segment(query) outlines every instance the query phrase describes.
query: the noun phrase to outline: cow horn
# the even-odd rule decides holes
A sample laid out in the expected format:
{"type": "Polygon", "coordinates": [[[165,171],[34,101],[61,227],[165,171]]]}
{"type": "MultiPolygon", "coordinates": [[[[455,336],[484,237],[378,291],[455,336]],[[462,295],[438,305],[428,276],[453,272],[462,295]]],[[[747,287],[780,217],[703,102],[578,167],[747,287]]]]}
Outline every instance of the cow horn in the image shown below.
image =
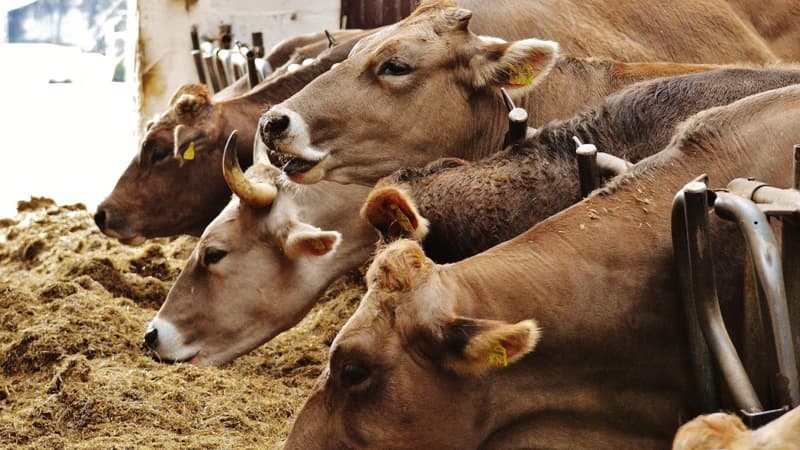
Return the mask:
{"type": "Polygon", "coordinates": [[[328,42],[328,48],[331,48],[337,45],[338,45],[338,43],[327,29],[325,29],[324,32],[327,38],[328,42]]]}
{"type": "Polygon", "coordinates": [[[236,146],[238,131],[234,130],[229,137],[225,146],[223,157],[223,174],[226,182],[232,191],[246,204],[255,208],[262,208],[271,205],[277,195],[277,189],[274,185],[265,183],[253,183],[245,177],[238,160],[237,150],[236,146]]]}

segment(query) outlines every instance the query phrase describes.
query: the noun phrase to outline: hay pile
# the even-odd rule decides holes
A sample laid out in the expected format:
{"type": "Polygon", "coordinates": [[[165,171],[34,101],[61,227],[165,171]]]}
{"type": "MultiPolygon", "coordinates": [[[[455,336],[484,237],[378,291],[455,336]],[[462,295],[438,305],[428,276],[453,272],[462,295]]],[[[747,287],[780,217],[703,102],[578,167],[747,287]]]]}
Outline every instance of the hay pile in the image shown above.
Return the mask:
{"type": "Polygon", "coordinates": [[[359,273],[352,273],[331,286],[322,301],[299,326],[222,368],[199,369],[185,364],[169,365],[157,363],[146,356],[141,347],[146,323],[153,317],[194,246],[196,239],[153,240],[140,247],[127,247],[101,235],[92,222],[91,214],[81,205],[57,206],[49,199],[36,198],[19,203],[18,216],[0,221],[0,448],[55,448],[183,448],[275,448],[285,438],[292,419],[326,360],[328,345],[346,318],[352,313],[362,292],[359,273]]]}

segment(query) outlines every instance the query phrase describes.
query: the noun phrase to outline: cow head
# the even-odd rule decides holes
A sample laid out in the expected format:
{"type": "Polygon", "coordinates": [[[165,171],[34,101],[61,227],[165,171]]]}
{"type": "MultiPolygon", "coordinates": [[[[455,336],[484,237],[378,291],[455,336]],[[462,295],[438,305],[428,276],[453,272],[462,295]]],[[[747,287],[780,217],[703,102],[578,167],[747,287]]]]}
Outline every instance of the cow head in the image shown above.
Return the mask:
{"type": "Polygon", "coordinates": [[[409,240],[398,240],[378,253],[367,274],[368,290],[358,309],[341,330],[332,344],[329,362],[294,423],[285,449],[359,448],[469,448],[486,437],[479,414],[490,406],[476,396],[487,391],[482,384],[520,359],[534,348],[539,337],[539,331],[534,321],[524,321],[514,324],[501,321],[471,318],[461,312],[465,295],[443,271],[446,266],[437,266],[426,257],[417,243],[409,240]]]}
{"type": "Polygon", "coordinates": [[[420,166],[440,156],[478,156],[488,148],[499,150],[505,133],[506,111],[498,88],[504,87],[518,96],[527,91],[551,69],[559,46],[554,42],[530,39],[508,43],[498,39],[478,36],[469,31],[470,11],[457,8],[449,2],[424,2],[413,14],[398,24],[362,40],[345,62],[314,81],[292,97],[268,110],[260,120],[259,131],[264,142],[275,150],[291,156],[285,170],[295,182],[312,183],[325,179],[348,183],[372,184],[379,178],[403,166],[420,166]]]}
{"type": "Polygon", "coordinates": [[[202,366],[223,364],[260,345],[300,321],[329,284],[340,275],[364,262],[374,247],[375,233],[358,215],[358,208],[369,190],[365,187],[323,183],[318,186],[299,187],[281,180],[282,173],[262,158],[244,174],[239,167],[233,142],[225,149],[224,176],[236,196],[205,231],[158,313],[148,326],[145,342],[162,360],[191,362],[202,366]],[[323,231],[318,226],[332,230],[323,231]]]}
{"type": "Polygon", "coordinates": [[[221,136],[223,115],[219,105],[212,102],[207,90],[203,85],[190,84],[180,87],[171,98],[168,110],[149,123],[138,153],[122,175],[111,193],[97,208],[95,220],[102,232],[132,245],[150,237],[186,234],[199,235],[204,227],[219,211],[230,196],[230,192],[219,173],[225,136],[221,136]]]}

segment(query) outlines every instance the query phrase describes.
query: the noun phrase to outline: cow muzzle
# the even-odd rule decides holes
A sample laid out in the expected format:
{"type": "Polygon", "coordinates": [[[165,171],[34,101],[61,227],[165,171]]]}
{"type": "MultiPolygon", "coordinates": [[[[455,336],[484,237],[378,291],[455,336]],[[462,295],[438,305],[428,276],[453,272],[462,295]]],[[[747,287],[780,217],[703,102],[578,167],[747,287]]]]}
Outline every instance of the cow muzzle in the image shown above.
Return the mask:
{"type": "Polygon", "coordinates": [[[161,362],[171,363],[180,362],[188,362],[193,364],[197,364],[201,361],[197,357],[199,353],[199,348],[193,345],[186,345],[180,332],[169,321],[161,319],[157,317],[148,323],[144,336],[143,345],[144,349],[155,359],[161,362]]]}
{"type": "Polygon", "coordinates": [[[327,152],[321,151],[312,147],[309,131],[303,118],[294,111],[277,107],[273,107],[260,118],[258,128],[258,135],[263,143],[269,150],[269,160],[276,166],[280,168],[294,181],[304,182],[302,180],[316,182],[320,171],[320,162],[327,156],[327,152]]]}

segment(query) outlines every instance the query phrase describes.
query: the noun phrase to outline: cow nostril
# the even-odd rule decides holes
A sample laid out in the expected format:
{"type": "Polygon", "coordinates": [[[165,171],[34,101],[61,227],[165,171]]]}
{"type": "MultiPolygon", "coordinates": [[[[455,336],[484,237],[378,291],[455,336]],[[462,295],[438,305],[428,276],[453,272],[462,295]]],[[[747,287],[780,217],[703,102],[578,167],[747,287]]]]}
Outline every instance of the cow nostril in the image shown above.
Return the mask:
{"type": "Polygon", "coordinates": [[[146,346],[151,349],[155,349],[157,343],[158,335],[158,330],[154,327],[151,324],[145,334],[144,339],[146,346]]]}
{"type": "Polygon", "coordinates": [[[96,224],[101,231],[105,231],[106,227],[106,223],[107,215],[105,210],[103,209],[98,209],[94,216],[94,220],[96,224]]]}
{"type": "Polygon", "coordinates": [[[267,135],[273,135],[281,133],[288,128],[290,121],[289,116],[281,113],[276,113],[269,113],[262,118],[262,134],[267,135]]]}

